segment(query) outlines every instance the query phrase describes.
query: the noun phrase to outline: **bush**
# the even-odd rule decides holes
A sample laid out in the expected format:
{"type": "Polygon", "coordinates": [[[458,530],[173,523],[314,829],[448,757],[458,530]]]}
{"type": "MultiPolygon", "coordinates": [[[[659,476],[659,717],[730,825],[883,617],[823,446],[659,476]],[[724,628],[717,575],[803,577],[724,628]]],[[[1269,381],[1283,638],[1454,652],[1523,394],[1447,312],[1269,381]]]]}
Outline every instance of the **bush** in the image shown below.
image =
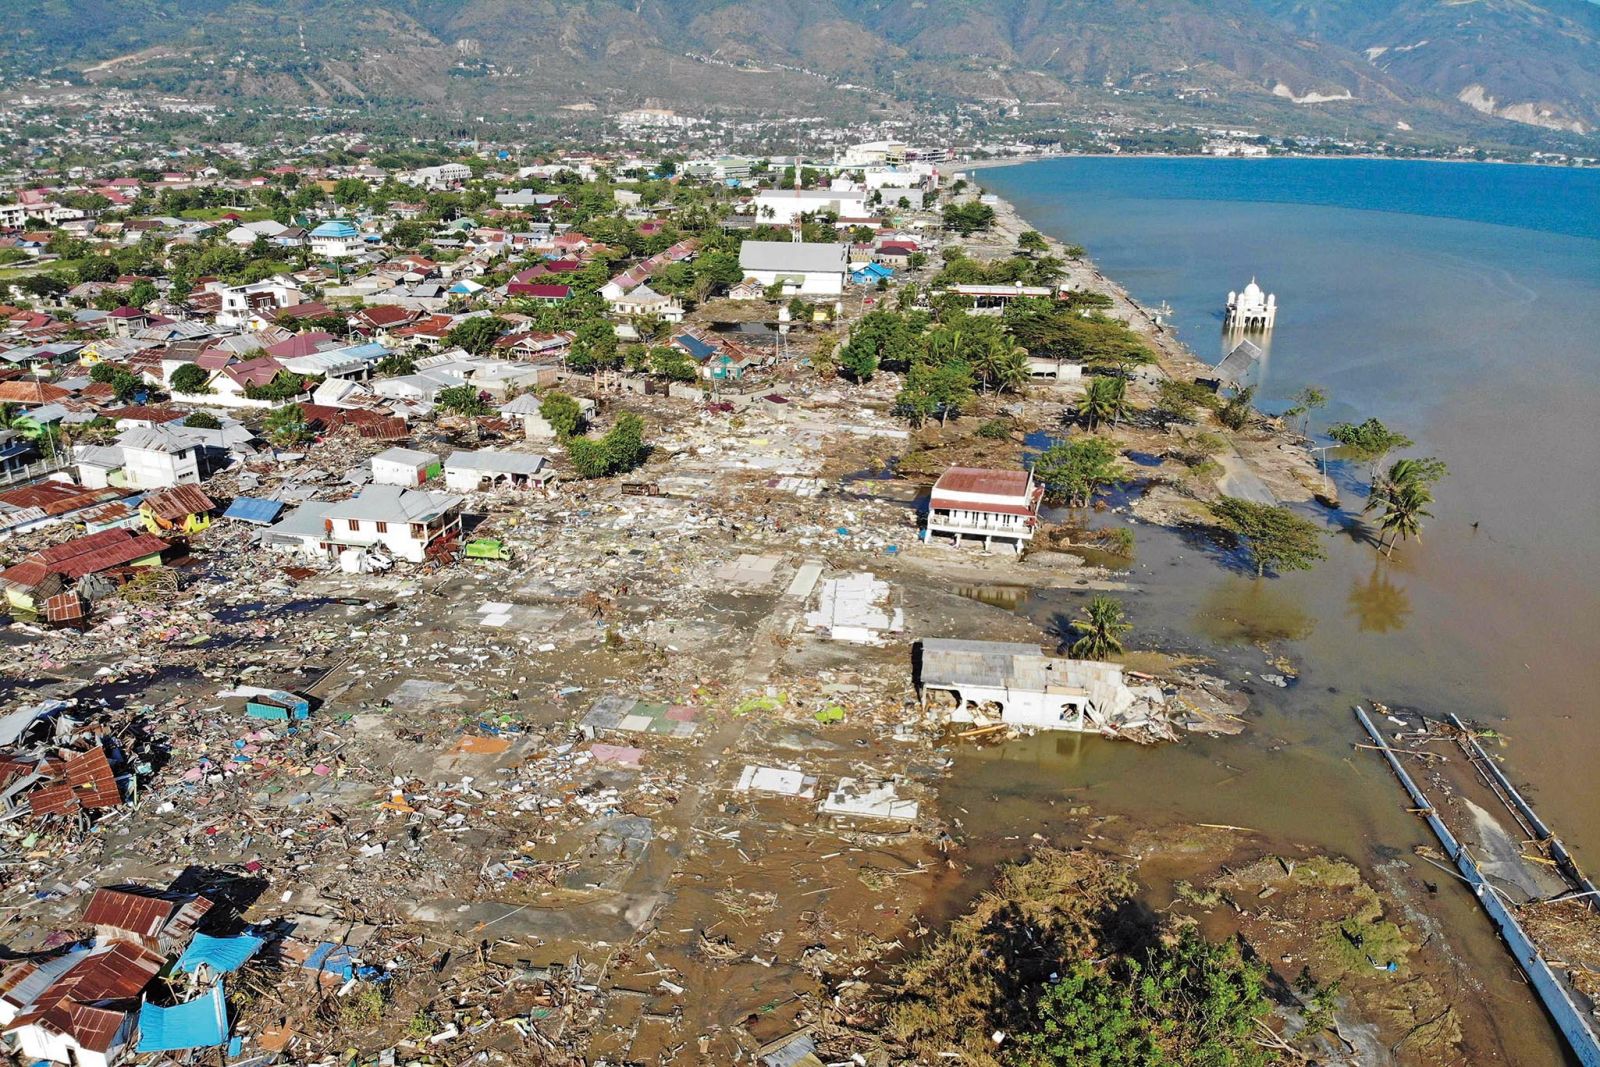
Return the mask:
{"type": "Polygon", "coordinates": [[[185,426],[192,428],[215,430],[221,429],[221,421],[213,414],[206,411],[196,411],[189,414],[183,421],[185,426]]]}
{"type": "Polygon", "coordinates": [[[171,376],[170,381],[171,388],[176,392],[192,395],[206,394],[212,391],[209,387],[210,376],[208,372],[196,364],[188,363],[176,369],[171,376]]]}
{"type": "Polygon", "coordinates": [[[565,440],[581,432],[583,425],[583,418],[580,406],[573,397],[558,391],[552,391],[543,398],[540,405],[539,412],[560,440],[565,440]]]}
{"type": "Polygon", "coordinates": [[[1009,438],[1012,431],[1012,425],[1009,419],[997,418],[986,421],[979,427],[977,432],[980,437],[997,440],[1009,438]]]}
{"type": "Polygon", "coordinates": [[[608,434],[599,439],[574,438],[568,442],[569,455],[578,474],[584,478],[597,478],[630,472],[641,465],[648,456],[648,449],[643,440],[643,421],[636,415],[629,413],[621,415],[608,434]]]}

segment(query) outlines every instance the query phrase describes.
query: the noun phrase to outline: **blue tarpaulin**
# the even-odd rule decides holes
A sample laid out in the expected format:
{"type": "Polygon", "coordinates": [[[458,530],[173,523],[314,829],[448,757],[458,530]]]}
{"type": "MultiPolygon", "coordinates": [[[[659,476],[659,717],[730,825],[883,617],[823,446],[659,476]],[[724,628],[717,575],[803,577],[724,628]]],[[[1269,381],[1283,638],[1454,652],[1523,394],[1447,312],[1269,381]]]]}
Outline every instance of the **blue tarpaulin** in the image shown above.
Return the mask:
{"type": "Polygon", "coordinates": [[[157,1006],[146,1001],[140,1005],[138,1053],[172,1051],[221,1045],[227,1041],[228,1029],[224,989],[219,981],[208,993],[191,1001],[170,1007],[157,1006]]]}
{"type": "Polygon", "coordinates": [[[220,974],[234,972],[251,958],[262,946],[264,939],[251,935],[241,935],[230,937],[214,937],[197,932],[177,962],[177,968],[186,973],[194,973],[202,966],[209,966],[213,972],[220,974]]]}
{"type": "Polygon", "coordinates": [[[329,973],[347,979],[355,977],[355,955],[349,947],[325,942],[318,945],[303,965],[303,969],[329,973]]]}
{"type": "Polygon", "coordinates": [[[222,517],[264,525],[272,524],[285,507],[284,502],[246,497],[235,498],[224,513],[222,517]]]}

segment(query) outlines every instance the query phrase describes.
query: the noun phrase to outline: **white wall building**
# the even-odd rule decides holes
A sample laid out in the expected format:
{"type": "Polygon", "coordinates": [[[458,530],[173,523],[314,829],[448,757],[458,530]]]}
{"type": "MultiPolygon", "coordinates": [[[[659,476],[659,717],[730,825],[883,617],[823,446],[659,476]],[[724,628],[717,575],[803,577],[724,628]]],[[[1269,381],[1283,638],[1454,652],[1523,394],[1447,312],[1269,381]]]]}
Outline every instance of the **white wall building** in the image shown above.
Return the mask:
{"type": "Polygon", "coordinates": [[[1102,732],[1158,715],[1165,701],[1158,686],[1127,686],[1120,664],[1047,657],[1034,645],[931,638],[920,642],[919,678],[923,705],[944,704],[949,722],[998,721],[1018,728],[1102,732]]]}
{"type": "Polygon", "coordinates": [[[434,453],[400,447],[393,447],[372,457],[371,462],[372,477],[375,484],[409,487],[419,486],[426,481],[430,470],[439,467],[439,456],[434,453]]]}
{"type": "Polygon", "coordinates": [[[544,457],[523,453],[503,452],[492,450],[458,450],[445,460],[443,469],[446,488],[456,492],[470,492],[490,489],[505,485],[543,490],[553,472],[544,457]]]}
{"type": "Polygon", "coordinates": [[[333,259],[348,258],[361,252],[363,241],[360,230],[350,222],[343,220],[330,220],[319,225],[309,233],[310,248],[313,255],[333,259]]]}
{"type": "Polygon", "coordinates": [[[452,162],[436,166],[417,169],[403,176],[408,183],[430,189],[454,186],[470,180],[472,172],[466,165],[452,162]]]}
{"type": "Polygon", "coordinates": [[[430,547],[444,539],[460,537],[462,498],[453,494],[387,485],[373,485],[365,488],[357,497],[329,506],[324,513],[324,549],[335,554],[347,549],[381,547],[394,557],[414,563],[423,562],[430,547]]]}
{"type": "Polygon", "coordinates": [[[790,225],[803,215],[830,212],[842,218],[861,218],[869,214],[865,205],[866,192],[860,189],[798,190],[768,189],[759,193],[754,201],[755,217],[758,222],[779,225],[790,225]]]}
{"type": "Polygon", "coordinates": [[[1276,310],[1275,294],[1264,293],[1253,276],[1243,291],[1237,293],[1230,291],[1227,298],[1225,326],[1233,329],[1249,331],[1271,330],[1274,326],[1276,310]]]}
{"type": "Polygon", "coordinates": [[[838,296],[843,293],[848,266],[849,246],[843,243],[745,241],[740,249],[740,265],[747,278],[755,278],[763,287],[781,283],[786,295],[838,296]]]}

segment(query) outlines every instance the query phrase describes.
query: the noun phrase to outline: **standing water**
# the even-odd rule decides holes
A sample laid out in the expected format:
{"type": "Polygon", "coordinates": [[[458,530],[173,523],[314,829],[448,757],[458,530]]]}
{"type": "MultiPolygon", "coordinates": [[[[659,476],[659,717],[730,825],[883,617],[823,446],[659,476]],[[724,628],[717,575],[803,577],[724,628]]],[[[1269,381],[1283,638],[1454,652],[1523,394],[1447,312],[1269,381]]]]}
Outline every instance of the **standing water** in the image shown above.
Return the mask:
{"type": "MultiPolygon", "coordinates": [[[[1361,760],[1350,705],[1366,698],[1489,722],[1507,736],[1509,768],[1584,862],[1600,865],[1600,794],[1590,785],[1597,750],[1592,701],[1600,686],[1600,171],[1378,161],[1105,159],[1078,158],[980,172],[981,184],[1011,201],[1037,229],[1086,248],[1102,270],[1147,305],[1171,302],[1170,325],[1201,358],[1219,359],[1229,344],[1221,326],[1225,296],[1255,277],[1279,301],[1257,405],[1281,411],[1305,385],[1321,385],[1332,399],[1311,427],[1375,416],[1418,442],[1407,454],[1439,456],[1451,467],[1421,541],[1402,544],[1389,562],[1335,524],[1327,561],[1311,572],[1258,583],[1209,545],[1140,525],[1127,609],[1136,628],[1130,642],[1210,654],[1252,689],[1251,729],[1244,736],[1149,749],[1086,738],[1035,737],[967,754],[945,793],[976,835],[995,841],[1034,829],[1045,801],[1067,796],[1142,820],[1246,825],[1277,839],[1337,851],[1365,861],[1424,840],[1394,784],[1375,761],[1361,760]],[[1301,673],[1290,689],[1258,681],[1273,669],[1258,642],[1290,655],[1301,673]]],[[[1079,610],[1085,594],[1057,591],[1029,598],[1022,609],[1051,633],[1079,610]]],[[[1365,470],[1336,470],[1347,506],[1359,510],[1365,470]]],[[[1482,942],[1466,950],[1486,967],[1506,967],[1482,942]]]]}

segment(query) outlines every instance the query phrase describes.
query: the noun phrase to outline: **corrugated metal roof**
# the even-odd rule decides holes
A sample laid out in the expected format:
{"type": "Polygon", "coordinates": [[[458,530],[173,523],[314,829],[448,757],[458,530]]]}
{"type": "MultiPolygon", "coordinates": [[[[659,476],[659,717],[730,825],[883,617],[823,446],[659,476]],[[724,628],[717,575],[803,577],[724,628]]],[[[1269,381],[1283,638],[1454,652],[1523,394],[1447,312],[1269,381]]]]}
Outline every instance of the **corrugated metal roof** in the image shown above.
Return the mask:
{"type": "Polygon", "coordinates": [[[171,522],[179,521],[191,515],[207,514],[218,506],[197,484],[182,484],[147,494],[144,504],[156,517],[171,522]]]}
{"type": "Polygon", "coordinates": [[[227,1042],[228,1028],[223,983],[219,980],[207,993],[190,1001],[166,1008],[145,1001],[140,1007],[138,1053],[157,1052],[219,1046],[227,1042]]]}
{"type": "Polygon", "coordinates": [[[285,506],[282,501],[243,497],[238,497],[227,507],[223,517],[262,525],[269,525],[275,521],[285,506]]]}
{"type": "Polygon", "coordinates": [[[138,938],[155,938],[179,906],[179,902],[128,889],[103,887],[97,889],[85,910],[83,921],[88,925],[109,927],[127,932],[138,938]]]}

